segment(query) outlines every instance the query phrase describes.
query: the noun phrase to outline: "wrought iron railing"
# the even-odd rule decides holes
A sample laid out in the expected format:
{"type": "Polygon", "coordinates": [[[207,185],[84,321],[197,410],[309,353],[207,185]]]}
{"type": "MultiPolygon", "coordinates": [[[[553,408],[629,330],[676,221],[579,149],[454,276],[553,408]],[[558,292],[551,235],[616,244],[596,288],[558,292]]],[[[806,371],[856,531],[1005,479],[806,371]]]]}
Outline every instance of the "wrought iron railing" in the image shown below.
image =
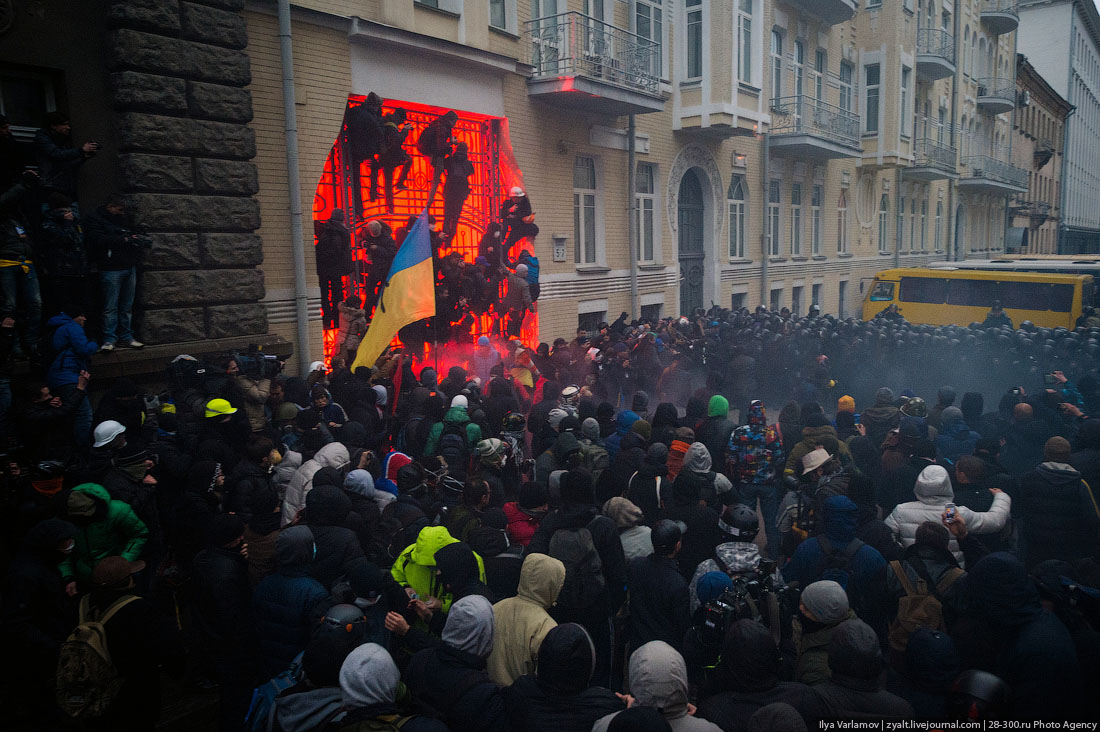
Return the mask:
{"type": "Polygon", "coordinates": [[[945,30],[930,28],[920,28],[917,33],[917,44],[916,49],[918,54],[932,55],[942,58],[950,63],[955,63],[955,47],[953,35],[945,30]]]}
{"type": "Polygon", "coordinates": [[[1018,15],[1018,0],[983,0],[981,7],[981,13],[998,13],[1018,15]]]}
{"type": "Polygon", "coordinates": [[[914,167],[933,167],[950,172],[955,172],[957,167],[957,152],[956,148],[931,138],[918,138],[914,144],[914,167]]]}
{"type": "Polygon", "coordinates": [[[771,103],[772,122],[770,131],[773,136],[787,134],[808,134],[824,138],[851,147],[860,147],[859,115],[834,105],[828,104],[805,94],[773,99],[771,103]]]}
{"type": "Polygon", "coordinates": [[[526,22],[525,31],[531,53],[530,62],[534,69],[532,78],[541,79],[577,75],[598,79],[617,86],[653,94],[659,92],[659,44],[643,37],[578,12],[567,12],[526,22]]]}
{"type": "Polygon", "coordinates": [[[999,77],[984,77],[976,79],[978,86],[978,97],[991,97],[1002,99],[1015,100],[1015,82],[1013,78],[999,77]]]}
{"type": "Polygon", "coordinates": [[[964,158],[963,162],[967,167],[967,178],[974,178],[985,179],[1025,188],[1028,184],[1028,174],[1026,170],[1014,166],[1007,162],[985,155],[977,155],[964,158]]]}

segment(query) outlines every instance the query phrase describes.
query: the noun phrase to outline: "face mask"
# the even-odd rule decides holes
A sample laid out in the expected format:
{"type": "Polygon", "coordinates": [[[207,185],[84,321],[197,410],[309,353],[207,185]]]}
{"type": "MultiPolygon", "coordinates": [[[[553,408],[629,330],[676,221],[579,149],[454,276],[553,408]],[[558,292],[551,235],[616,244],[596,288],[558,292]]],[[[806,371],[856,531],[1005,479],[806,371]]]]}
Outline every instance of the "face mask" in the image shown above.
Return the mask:
{"type": "Polygon", "coordinates": [[[70,540],[60,551],[61,553],[66,555],[71,554],[75,547],[75,540],[70,540]]]}
{"type": "Polygon", "coordinates": [[[380,599],[380,595],[374,595],[376,596],[366,598],[358,597],[354,600],[354,604],[361,609],[368,609],[376,605],[380,599]]]}

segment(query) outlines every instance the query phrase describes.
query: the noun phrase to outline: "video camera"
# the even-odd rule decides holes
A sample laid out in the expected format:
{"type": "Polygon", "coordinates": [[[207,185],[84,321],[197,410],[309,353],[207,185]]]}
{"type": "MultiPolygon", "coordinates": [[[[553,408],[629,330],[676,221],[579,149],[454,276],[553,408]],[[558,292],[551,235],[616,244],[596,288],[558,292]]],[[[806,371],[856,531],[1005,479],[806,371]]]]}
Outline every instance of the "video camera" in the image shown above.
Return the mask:
{"type": "Polygon", "coordinates": [[[772,631],[777,637],[781,634],[779,624],[783,623],[789,615],[790,605],[795,592],[776,578],[774,561],[762,561],[758,573],[734,578],[732,588],[726,590],[706,606],[700,636],[705,646],[713,648],[721,648],[729,628],[738,620],[747,619],[762,623],[772,631]]]}
{"type": "Polygon", "coordinates": [[[258,345],[250,344],[247,351],[243,353],[231,353],[231,357],[236,362],[241,374],[252,379],[272,378],[281,372],[283,366],[277,356],[263,353],[258,345]]]}

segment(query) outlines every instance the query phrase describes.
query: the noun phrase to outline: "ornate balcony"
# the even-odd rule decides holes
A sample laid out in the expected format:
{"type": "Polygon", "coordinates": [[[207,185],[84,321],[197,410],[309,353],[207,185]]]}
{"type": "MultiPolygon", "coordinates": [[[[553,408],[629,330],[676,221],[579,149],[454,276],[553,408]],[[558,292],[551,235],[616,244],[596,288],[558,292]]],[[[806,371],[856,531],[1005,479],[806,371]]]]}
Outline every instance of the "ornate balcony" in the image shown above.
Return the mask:
{"type": "Polygon", "coordinates": [[[998,77],[985,77],[976,80],[978,86],[977,95],[977,105],[984,111],[994,114],[998,114],[1011,111],[1015,107],[1016,97],[1015,83],[1012,78],[998,77]]]}
{"type": "Polygon", "coordinates": [[[923,78],[929,80],[937,80],[955,75],[955,47],[953,35],[945,30],[930,28],[922,28],[917,31],[916,57],[917,73],[923,78]]]}
{"type": "Polygon", "coordinates": [[[1055,151],[1052,141],[1046,138],[1040,138],[1035,141],[1033,155],[1034,165],[1036,169],[1040,169],[1046,165],[1054,155],[1055,151]]]}
{"type": "Polygon", "coordinates": [[[542,101],[577,110],[616,116],[657,112],[664,107],[664,97],[659,90],[659,45],[635,34],[578,12],[568,12],[527,22],[524,27],[533,72],[527,83],[529,95],[542,101]]]}
{"type": "Polygon", "coordinates": [[[806,13],[821,19],[830,25],[834,25],[843,22],[852,18],[856,11],[856,3],[852,0],[786,0],[787,4],[791,5],[806,13]]]}
{"type": "Polygon", "coordinates": [[[1018,0],[982,0],[980,15],[981,20],[991,32],[998,35],[1016,30],[1019,24],[1018,9],[1018,0]]]}
{"type": "Polygon", "coordinates": [[[903,175],[906,179],[927,182],[937,180],[958,178],[956,148],[932,138],[919,138],[913,142],[914,160],[912,165],[903,171],[903,175]]]}
{"type": "Polygon", "coordinates": [[[1007,162],[985,155],[968,156],[962,160],[966,170],[956,183],[961,191],[999,195],[1008,195],[1028,192],[1028,174],[1026,170],[1014,166],[1007,162]]]}
{"type": "Polygon", "coordinates": [[[1014,199],[1010,206],[1010,213],[1017,216],[1025,216],[1029,217],[1033,226],[1040,226],[1050,218],[1052,208],[1050,203],[1043,201],[1036,201],[1020,199],[1014,199]]]}
{"type": "Polygon", "coordinates": [[[824,159],[859,157],[862,153],[859,135],[859,115],[804,94],[773,99],[771,105],[770,143],[772,151],[777,154],[803,158],[824,159]]]}

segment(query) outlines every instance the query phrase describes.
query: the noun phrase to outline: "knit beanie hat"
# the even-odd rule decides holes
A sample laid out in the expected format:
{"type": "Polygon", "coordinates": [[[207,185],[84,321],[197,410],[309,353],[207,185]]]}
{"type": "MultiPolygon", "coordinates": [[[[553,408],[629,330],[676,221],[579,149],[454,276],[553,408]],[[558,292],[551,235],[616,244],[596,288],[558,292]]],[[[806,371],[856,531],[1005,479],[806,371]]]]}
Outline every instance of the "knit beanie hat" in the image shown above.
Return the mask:
{"type": "Polygon", "coordinates": [[[729,404],[727,399],[719,394],[711,397],[708,404],[707,413],[707,417],[727,417],[729,410],[729,404]]]}
{"type": "Polygon", "coordinates": [[[849,395],[844,395],[839,398],[837,402],[837,412],[847,412],[854,413],[856,407],[854,398],[849,395]]]}
{"type": "Polygon", "coordinates": [[[591,417],[587,417],[582,423],[581,431],[584,438],[591,440],[598,440],[600,436],[600,427],[598,421],[591,417]]]}
{"type": "Polygon", "coordinates": [[[880,387],[875,393],[875,405],[879,406],[892,404],[894,400],[894,395],[891,389],[887,387],[880,387]]]}
{"type": "Polygon", "coordinates": [[[631,431],[640,435],[647,443],[651,438],[651,426],[648,421],[639,419],[640,420],[635,421],[631,427],[631,431]]]}
{"type": "Polygon", "coordinates": [[[944,409],[941,414],[941,424],[946,426],[962,420],[963,416],[961,409],[957,407],[952,406],[944,409]]]}
{"type": "Polygon", "coordinates": [[[848,598],[844,589],[839,583],[831,580],[820,580],[807,586],[801,596],[801,602],[809,616],[814,620],[823,624],[830,624],[837,623],[847,618],[850,608],[848,598]]]}
{"type": "Polygon", "coordinates": [[[546,487],[540,484],[533,482],[526,482],[521,484],[518,495],[518,503],[520,508],[529,510],[538,508],[547,504],[549,499],[546,487]]]}

